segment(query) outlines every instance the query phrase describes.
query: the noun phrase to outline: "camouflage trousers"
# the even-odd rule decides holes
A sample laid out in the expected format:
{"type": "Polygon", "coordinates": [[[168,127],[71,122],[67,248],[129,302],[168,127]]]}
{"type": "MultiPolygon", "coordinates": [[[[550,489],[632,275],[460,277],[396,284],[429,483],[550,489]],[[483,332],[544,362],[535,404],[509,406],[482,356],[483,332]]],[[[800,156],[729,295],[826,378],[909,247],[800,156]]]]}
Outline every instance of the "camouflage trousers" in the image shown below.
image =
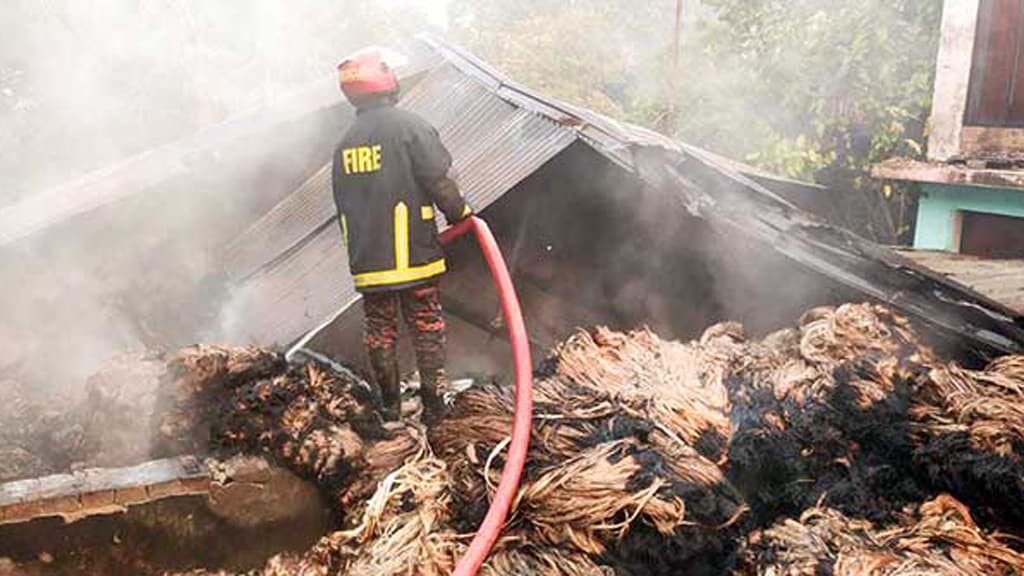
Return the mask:
{"type": "Polygon", "coordinates": [[[401,290],[367,293],[363,295],[365,321],[364,332],[364,344],[371,356],[378,355],[390,362],[396,355],[396,345],[399,331],[398,316],[400,311],[411,334],[418,367],[422,378],[435,378],[442,373],[446,358],[445,347],[446,327],[440,300],[440,287],[437,280],[429,283],[401,290]]]}

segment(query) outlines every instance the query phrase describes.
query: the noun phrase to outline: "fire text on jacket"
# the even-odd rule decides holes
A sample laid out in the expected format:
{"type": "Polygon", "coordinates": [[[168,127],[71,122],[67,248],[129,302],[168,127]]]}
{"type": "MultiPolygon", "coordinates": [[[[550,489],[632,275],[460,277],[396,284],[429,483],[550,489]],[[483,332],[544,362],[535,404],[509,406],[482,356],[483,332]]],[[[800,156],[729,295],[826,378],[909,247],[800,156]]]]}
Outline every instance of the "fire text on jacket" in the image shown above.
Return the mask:
{"type": "Polygon", "coordinates": [[[352,148],[346,148],[342,150],[342,159],[343,169],[345,174],[358,174],[375,172],[381,170],[382,147],[379,145],[371,146],[360,146],[352,148]]]}

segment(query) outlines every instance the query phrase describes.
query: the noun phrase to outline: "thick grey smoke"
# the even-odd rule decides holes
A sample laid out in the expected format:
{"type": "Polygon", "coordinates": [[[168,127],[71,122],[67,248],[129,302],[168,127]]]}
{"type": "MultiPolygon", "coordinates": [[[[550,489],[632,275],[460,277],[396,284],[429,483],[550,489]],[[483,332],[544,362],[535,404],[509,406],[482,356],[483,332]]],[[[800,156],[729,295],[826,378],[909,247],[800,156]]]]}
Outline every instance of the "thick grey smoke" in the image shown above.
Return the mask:
{"type": "Polygon", "coordinates": [[[154,181],[143,190],[124,190],[129,197],[108,208],[75,217],[0,249],[0,374],[41,392],[73,390],[111,354],[128,349],[173,347],[195,341],[216,315],[226,287],[217,262],[222,246],[329,157],[339,112],[327,110],[252,134],[244,130],[260,111],[332,80],[335,64],[343,55],[365,44],[387,44],[428,28],[444,16],[444,3],[409,0],[374,2],[323,0],[228,2],[127,2],[120,0],[10,0],[0,10],[0,211],[62,185],[73,195],[76,183],[99,177],[113,167],[142,158],[173,158],[167,165],[156,162],[133,172],[125,186],[154,181]],[[224,125],[239,130],[243,137],[221,144],[207,145],[224,125]]]}
{"type": "MultiPolygon", "coordinates": [[[[244,132],[246,117],[331,78],[339,57],[366,44],[395,44],[450,19],[449,36],[515,78],[546,93],[623,119],[676,131],[696,144],[741,155],[757,152],[770,122],[780,132],[799,134],[806,126],[785,126],[793,111],[755,88],[776,71],[760,71],[740,58],[709,59],[704,41],[714,35],[723,1],[685,0],[677,123],[665,123],[674,1],[434,0],[252,0],[247,2],[91,0],[7,0],[0,9],[0,209],[152,150],[203,151],[175,155],[177,175],[105,209],[77,218],[0,249],[0,382],[15,380],[41,393],[73,391],[112,354],[131,349],[168,349],[193,342],[222,320],[228,284],[218,266],[221,249],[250,223],[327,161],[340,123],[337,110],[327,110],[259,132],[244,132]],[[200,145],[224,123],[245,133],[225,147],[200,145]]],[[[794,278],[762,257],[767,247],[728,244],[730,239],[704,234],[688,220],[639,243],[620,242],[601,255],[608,277],[635,279],[595,296],[626,322],[646,314],[665,335],[685,337],[710,321],[755,315],[766,308],[756,299],[778,286],[797,307],[818,289],[811,280],[794,278]],[[636,261],[638,253],[670,255],[683,243],[689,256],[669,262],[636,261]],[[651,293],[651,282],[667,286],[687,284],[686,299],[673,292],[651,293]]],[[[623,238],[635,237],[633,226],[659,231],[665,199],[653,199],[626,218],[611,216],[623,238]]],[[[792,46],[777,71],[801,71],[801,50],[792,46]]],[[[620,202],[628,190],[613,182],[602,184],[620,202]]],[[[815,0],[798,3],[814,16],[815,0]]],[[[587,227],[581,235],[602,233],[587,227]]]]}

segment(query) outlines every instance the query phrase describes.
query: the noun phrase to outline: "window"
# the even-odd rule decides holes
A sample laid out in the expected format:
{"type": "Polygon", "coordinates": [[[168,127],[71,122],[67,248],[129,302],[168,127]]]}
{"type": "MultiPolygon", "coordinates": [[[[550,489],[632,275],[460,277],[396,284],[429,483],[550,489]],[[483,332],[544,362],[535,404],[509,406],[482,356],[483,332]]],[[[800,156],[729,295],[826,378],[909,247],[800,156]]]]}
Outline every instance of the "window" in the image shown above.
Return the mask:
{"type": "Polygon", "coordinates": [[[987,258],[1024,258],[1024,218],[976,212],[965,211],[961,212],[960,230],[960,253],[987,258]]]}
{"type": "Polygon", "coordinates": [[[965,120],[965,126],[1024,128],[1024,3],[1019,0],[981,0],[977,27],[965,120]]]}

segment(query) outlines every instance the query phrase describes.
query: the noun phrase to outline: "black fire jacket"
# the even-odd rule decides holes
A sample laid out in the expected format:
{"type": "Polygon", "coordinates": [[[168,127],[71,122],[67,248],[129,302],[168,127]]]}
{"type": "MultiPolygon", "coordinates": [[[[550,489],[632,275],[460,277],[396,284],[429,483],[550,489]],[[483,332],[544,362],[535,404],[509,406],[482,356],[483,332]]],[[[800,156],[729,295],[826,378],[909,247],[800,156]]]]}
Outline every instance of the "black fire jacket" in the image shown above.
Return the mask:
{"type": "Polygon", "coordinates": [[[361,292],[402,289],[420,284],[445,272],[445,262],[434,217],[434,205],[440,208],[449,222],[454,223],[471,213],[450,175],[451,156],[440,140],[438,133],[428,122],[416,115],[388,104],[360,109],[354,122],[335,151],[332,172],[333,193],[356,287],[361,292]]]}

